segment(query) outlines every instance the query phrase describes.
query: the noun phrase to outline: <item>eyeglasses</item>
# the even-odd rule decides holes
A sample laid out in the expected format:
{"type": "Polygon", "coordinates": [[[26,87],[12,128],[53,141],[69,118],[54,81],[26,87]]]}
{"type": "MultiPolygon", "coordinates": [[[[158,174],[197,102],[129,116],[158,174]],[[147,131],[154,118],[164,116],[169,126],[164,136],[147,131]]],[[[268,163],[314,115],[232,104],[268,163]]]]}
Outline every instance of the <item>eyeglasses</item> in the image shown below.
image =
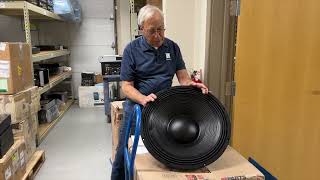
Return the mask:
{"type": "Polygon", "coordinates": [[[164,28],[160,28],[154,29],[156,28],[150,28],[152,29],[148,29],[146,30],[149,35],[155,35],[157,33],[162,33],[166,30],[164,28]]]}

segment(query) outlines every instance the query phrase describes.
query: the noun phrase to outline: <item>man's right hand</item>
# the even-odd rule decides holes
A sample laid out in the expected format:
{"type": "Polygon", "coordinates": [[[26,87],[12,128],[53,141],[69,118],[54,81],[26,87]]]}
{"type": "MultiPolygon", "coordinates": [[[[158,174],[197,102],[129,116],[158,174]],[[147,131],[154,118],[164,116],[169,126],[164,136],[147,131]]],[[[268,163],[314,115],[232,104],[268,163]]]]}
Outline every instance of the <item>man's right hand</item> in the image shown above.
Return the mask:
{"type": "Polygon", "coordinates": [[[140,104],[144,106],[147,106],[145,105],[149,102],[151,102],[156,101],[154,100],[158,97],[154,94],[152,92],[150,95],[146,96],[142,96],[142,98],[140,100],[140,104]]]}

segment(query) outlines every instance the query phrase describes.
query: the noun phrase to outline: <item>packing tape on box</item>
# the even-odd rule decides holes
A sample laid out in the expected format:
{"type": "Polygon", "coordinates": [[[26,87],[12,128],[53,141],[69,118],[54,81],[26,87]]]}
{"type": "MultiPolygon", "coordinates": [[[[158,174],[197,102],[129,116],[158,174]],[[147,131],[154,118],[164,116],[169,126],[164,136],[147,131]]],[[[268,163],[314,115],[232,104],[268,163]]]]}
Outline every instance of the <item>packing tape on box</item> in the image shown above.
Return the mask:
{"type": "MultiPolygon", "coordinates": [[[[6,44],[4,43],[0,43],[0,51],[5,51],[6,47],[6,44]]],[[[1,4],[0,2],[0,6],[1,8],[1,4]]]]}

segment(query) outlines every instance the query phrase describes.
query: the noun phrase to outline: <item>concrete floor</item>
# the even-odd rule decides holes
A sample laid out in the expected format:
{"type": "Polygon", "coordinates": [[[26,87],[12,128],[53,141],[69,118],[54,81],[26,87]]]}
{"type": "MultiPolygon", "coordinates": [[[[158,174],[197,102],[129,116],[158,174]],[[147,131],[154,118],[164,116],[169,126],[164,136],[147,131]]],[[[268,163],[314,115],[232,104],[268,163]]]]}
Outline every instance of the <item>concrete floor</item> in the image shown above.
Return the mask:
{"type": "Polygon", "coordinates": [[[38,149],[45,149],[46,160],[36,177],[36,180],[104,180],[110,179],[111,167],[109,159],[111,156],[111,125],[107,123],[103,108],[98,108],[80,109],[77,105],[73,105],[61,120],[51,131],[42,143],[38,149]]]}

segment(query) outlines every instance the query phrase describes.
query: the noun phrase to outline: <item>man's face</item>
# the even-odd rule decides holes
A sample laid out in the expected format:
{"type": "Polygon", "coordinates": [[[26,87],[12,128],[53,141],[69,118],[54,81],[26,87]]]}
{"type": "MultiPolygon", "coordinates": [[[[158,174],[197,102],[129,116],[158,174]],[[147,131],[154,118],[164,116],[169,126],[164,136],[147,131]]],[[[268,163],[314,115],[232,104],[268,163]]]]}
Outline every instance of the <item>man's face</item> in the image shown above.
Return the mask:
{"type": "Polygon", "coordinates": [[[161,16],[157,11],[154,15],[145,21],[144,22],[142,27],[142,31],[144,36],[147,40],[150,45],[154,47],[159,47],[163,44],[164,38],[164,24],[163,20],[161,16]]]}

